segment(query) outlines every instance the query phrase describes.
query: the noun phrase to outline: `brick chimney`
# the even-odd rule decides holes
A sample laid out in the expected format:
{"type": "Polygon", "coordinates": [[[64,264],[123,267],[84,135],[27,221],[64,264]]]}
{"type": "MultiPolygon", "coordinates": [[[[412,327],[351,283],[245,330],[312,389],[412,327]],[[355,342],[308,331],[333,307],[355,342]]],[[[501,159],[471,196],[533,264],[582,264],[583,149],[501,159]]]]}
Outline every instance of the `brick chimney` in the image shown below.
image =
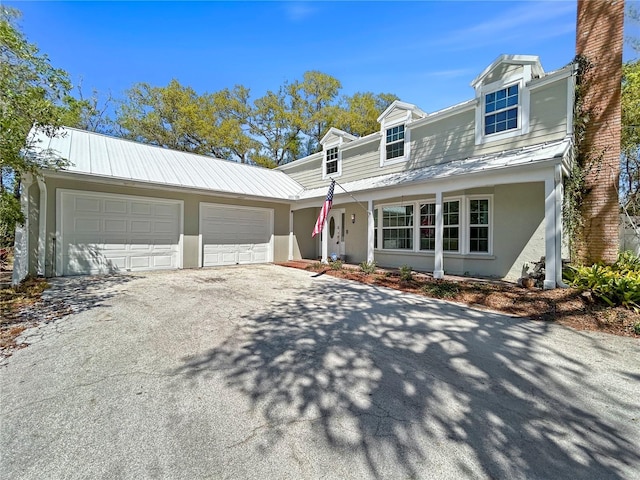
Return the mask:
{"type": "Polygon", "coordinates": [[[590,65],[584,76],[583,110],[590,113],[583,142],[580,146],[581,157],[586,159],[587,173],[585,181],[586,193],[583,198],[582,209],[584,229],[576,245],[577,261],[586,264],[599,262],[614,263],[618,253],[619,204],[617,191],[620,168],[621,112],[621,88],[624,4],[624,0],[577,0],[576,54],[585,58],[590,65]]]}

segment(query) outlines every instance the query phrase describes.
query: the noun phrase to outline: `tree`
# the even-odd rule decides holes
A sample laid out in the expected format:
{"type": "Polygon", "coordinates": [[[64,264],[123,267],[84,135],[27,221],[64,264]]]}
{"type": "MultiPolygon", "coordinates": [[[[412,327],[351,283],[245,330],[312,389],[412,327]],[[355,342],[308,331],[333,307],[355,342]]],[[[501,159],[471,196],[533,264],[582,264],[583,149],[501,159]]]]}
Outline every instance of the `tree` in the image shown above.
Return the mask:
{"type": "Polygon", "coordinates": [[[47,56],[40,53],[36,46],[28,42],[16,24],[20,14],[17,10],[0,5],[0,210],[3,214],[0,218],[0,242],[5,244],[13,242],[13,234],[16,222],[23,221],[20,211],[19,198],[21,181],[26,174],[37,174],[41,168],[57,168],[65,164],[64,159],[38,151],[38,146],[28,136],[32,127],[37,126],[50,136],[56,135],[66,112],[63,103],[71,87],[66,71],[52,67],[47,56]]]}
{"type": "Polygon", "coordinates": [[[199,95],[193,88],[182,86],[175,78],[165,87],[155,87],[145,83],[138,83],[126,92],[126,98],[120,105],[116,122],[123,130],[124,136],[135,140],[168,148],[247,163],[249,153],[257,144],[247,134],[237,116],[230,113],[249,92],[243,87],[237,87],[232,91],[224,91],[212,94],[199,95]]]}
{"type": "Polygon", "coordinates": [[[336,121],[336,127],[349,133],[358,136],[364,136],[377,131],[381,128],[377,120],[380,114],[394,101],[399,98],[393,94],[374,94],[371,92],[359,92],[350,97],[344,97],[342,103],[342,107],[336,121]]]}
{"type": "Polygon", "coordinates": [[[302,133],[309,137],[308,146],[304,154],[314,153],[320,149],[319,142],[333,124],[338,115],[339,109],[336,104],[339,92],[342,86],[339,80],[327,74],[317,71],[308,71],[303,74],[303,80],[293,82],[287,89],[291,98],[291,112],[296,118],[302,133]]]}
{"type": "Polygon", "coordinates": [[[631,215],[640,215],[640,61],[636,60],[623,65],[623,76],[621,102],[622,112],[621,165],[620,186],[620,199],[631,215]]]}

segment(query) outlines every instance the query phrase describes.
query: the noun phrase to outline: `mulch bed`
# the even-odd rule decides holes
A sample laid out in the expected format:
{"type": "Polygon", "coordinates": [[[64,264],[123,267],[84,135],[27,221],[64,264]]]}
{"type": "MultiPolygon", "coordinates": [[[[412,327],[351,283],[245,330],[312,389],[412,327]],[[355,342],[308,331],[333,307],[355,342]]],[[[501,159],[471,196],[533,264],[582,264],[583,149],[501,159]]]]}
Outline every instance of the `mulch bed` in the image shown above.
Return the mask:
{"type": "Polygon", "coordinates": [[[471,280],[455,279],[435,280],[430,275],[414,273],[411,281],[402,281],[397,270],[378,269],[374,274],[366,274],[360,271],[358,267],[348,266],[335,270],[325,265],[303,261],[289,261],[279,265],[313,271],[336,277],[399,290],[434,298],[439,298],[479,308],[485,308],[515,316],[541,321],[558,323],[579,330],[599,331],[621,336],[640,337],[635,331],[634,326],[640,323],[640,313],[621,307],[609,307],[593,298],[588,292],[582,292],[574,288],[547,290],[536,288],[528,289],[508,282],[476,279],[471,280]]]}

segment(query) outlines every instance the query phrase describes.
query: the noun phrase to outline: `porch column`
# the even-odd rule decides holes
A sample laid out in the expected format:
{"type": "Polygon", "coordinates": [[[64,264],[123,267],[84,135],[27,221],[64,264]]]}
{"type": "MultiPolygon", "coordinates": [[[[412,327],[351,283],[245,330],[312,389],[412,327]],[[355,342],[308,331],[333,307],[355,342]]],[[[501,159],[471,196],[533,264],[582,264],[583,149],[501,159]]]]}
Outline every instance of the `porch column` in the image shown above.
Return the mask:
{"type": "Polygon", "coordinates": [[[441,191],[437,191],[435,197],[435,241],[434,264],[433,276],[437,279],[441,279],[444,277],[443,260],[443,229],[444,225],[443,221],[442,200],[443,196],[441,191]]]}
{"type": "Polygon", "coordinates": [[[373,200],[368,200],[368,208],[367,241],[367,262],[370,263],[374,262],[374,235],[375,235],[373,211],[373,200]]]}
{"type": "Polygon", "coordinates": [[[559,172],[554,168],[549,174],[545,180],[545,217],[544,221],[545,231],[545,279],[543,285],[544,289],[554,289],[557,285],[557,279],[558,265],[561,265],[561,255],[558,246],[560,239],[559,217],[556,216],[557,200],[559,193],[560,183],[559,172]]]}
{"type": "Polygon", "coordinates": [[[291,209],[290,211],[289,226],[289,235],[288,256],[288,260],[290,261],[294,259],[294,238],[293,225],[294,221],[293,217],[294,213],[291,209]]]}
{"type": "Polygon", "coordinates": [[[321,263],[328,263],[328,223],[325,218],[322,231],[321,254],[321,263]]]}

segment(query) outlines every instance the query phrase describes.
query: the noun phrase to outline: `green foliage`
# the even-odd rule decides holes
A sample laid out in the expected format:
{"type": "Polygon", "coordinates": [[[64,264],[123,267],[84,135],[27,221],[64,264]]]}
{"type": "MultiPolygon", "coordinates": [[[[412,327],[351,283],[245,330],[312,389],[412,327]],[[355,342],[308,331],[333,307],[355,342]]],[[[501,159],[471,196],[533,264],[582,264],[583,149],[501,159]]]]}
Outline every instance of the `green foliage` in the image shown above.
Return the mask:
{"type": "Polygon", "coordinates": [[[633,331],[636,335],[640,335],[640,322],[636,322],[633,326],[633,331]]]}
{"type": "Polygon", "coordinates": [[[13,194],[7,191],[0,192],[0,248],[9,246],[13,244],[13,238],[15,230],[17,224],[22,224],[24,220],[19,201],[13,194]]]}
{"type": "Polygon", "coordinates": [[[343,263],[340,259],[333,261],[329,261],[329,267],[333,270],[342,270],[343,268],[343,263]]]}
{"type": "Polygon", "coordinates": [[[593,295],[611,306],[619,305],[636,310],[640,309],[640,259],[629,251],[620,254],[615,264],[609,266],[607,265],[595,264],[591,266],[571,266],[567,272],[567,280],[573,286],[582,290],[590,290],[593,295]]]}
{"type": "Polygon", "coordinates": [[[376,264],[375,262],[371,262],[363,261],[364,262],[360,263],[359,267],[362,272],[366,274],[371,274],[375,273],[376,269],[376,264]]]}
{"type": "Polygon", "coordinates": [[[379,116],[393,101],[399,98],[392,94],[375,94],[371,92],[357,92],[351,97],[347,96],[343,98],[337,116],[335,127],[357,136],[364,136],[375,132],[380,129],[380,125],[377,120],[379,116]]]}
{"type": "Polygon", "coordinates": [[[323,270],[325,267],[325,265],[320,262],[314,262],[306,267],[305,269],[307,270],[318,271],[323,270]]]}
{"type": "Polygon", "coordinates": [[[400,280],[403,281],[407,282],[413,280],[413,278],[412,267],[405,264],[399,268],[400,276],[400,280]]]}
{"type": "Polygon", "coordinates": [[[625,205],[631,215],[640,215],[640,61],[636,60],[623,64],[623,74],[621,104],[622,112],[621,148],[620,189],[621,203],[625,205]]]}
{"type": "Polygon", "coordinates": [[[35,125],[50,136],[56,135],[66,112],[64,102],[71,87],[67,74],[62,70],[52,67],[46,55],[41,54],[35,45],[29,43],[16,24],[20,12],[16,10],[0,5],[0,203],[1,214],[0,221],[0,234],[2,243],[12,243],[15,223],[22,221],[18,200],[22,178],[29,174],[37,175],[42,168],[55,169],[65,165],[66,161],[52,152],[45,151],[28,136],[30,131],[35,125]]]}
{"type": "Polygon", "coordinates": [[[182,86],[175,78],[165,87],[156,87],[146,83],[138,83],[126,92],[127,99],[119,104],[117,122],[127,137],[139,141],[177,150],[226,159],[246,162],[250,151],[259,145],[244,131],[241,119],[241,106],[248,97],[248,90],[238,87],[234,90],[225,90],[216,94],[198,94],[190,87],[182,86]]]}
{"type": "Polygon", "coordinates": [[[460,291],[459,287],[457,283],[441,280],[437,280],[434,282],[427,283],[422,287],[422,291],[426,294],[438,298],[452,298],[456,296],[460,291]]]}

